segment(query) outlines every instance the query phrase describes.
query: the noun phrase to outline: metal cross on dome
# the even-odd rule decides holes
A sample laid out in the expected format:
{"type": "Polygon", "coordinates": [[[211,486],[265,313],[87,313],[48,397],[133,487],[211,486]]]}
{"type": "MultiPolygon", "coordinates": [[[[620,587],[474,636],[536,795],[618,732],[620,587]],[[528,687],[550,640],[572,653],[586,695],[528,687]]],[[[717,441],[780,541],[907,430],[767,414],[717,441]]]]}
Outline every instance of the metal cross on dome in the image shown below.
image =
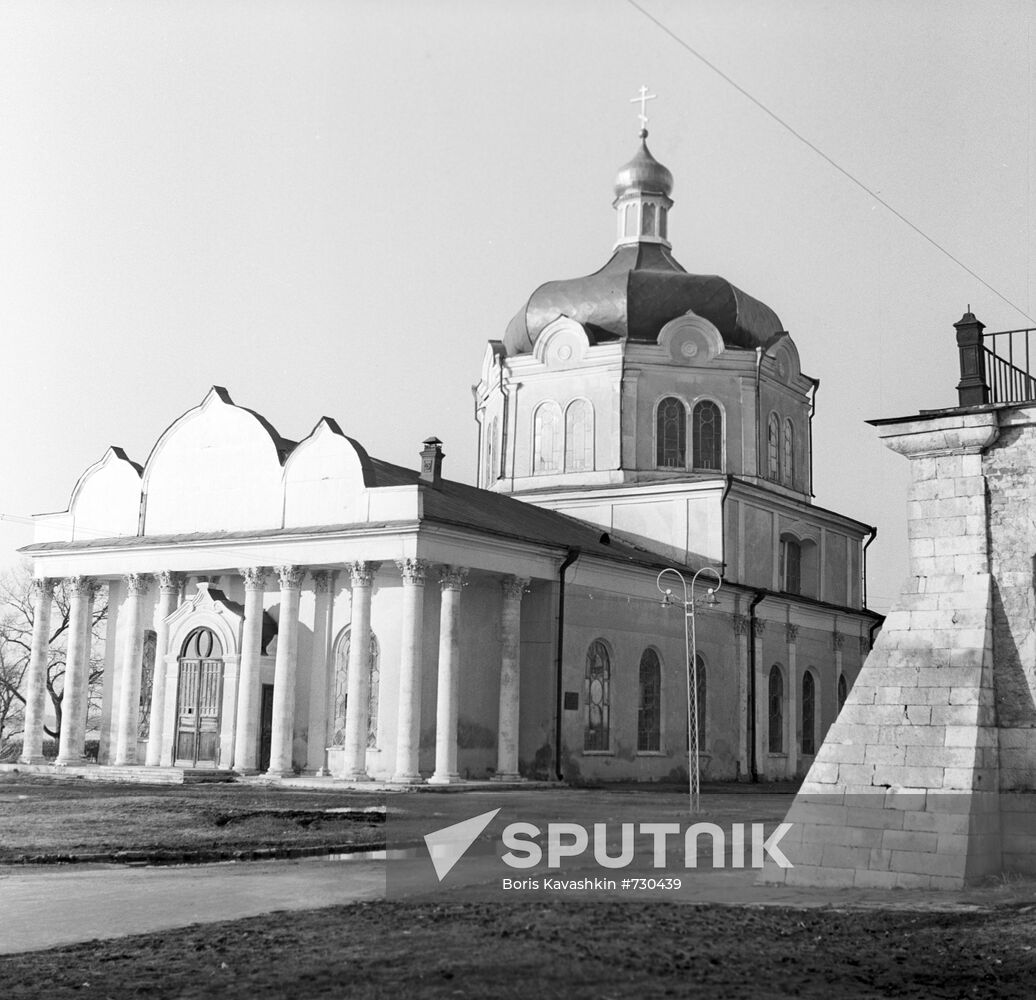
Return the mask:
{"type": "Polygon", "coordinates": [[[630,99],[630,103],[639,103],[641,106],[638,117],[641,123],[642,129],[646,129],[648,118],[646,114],[646,101],[656,99],[658,95],[649,94],[646,86],[642,85],[638,97],[630,99]]]}

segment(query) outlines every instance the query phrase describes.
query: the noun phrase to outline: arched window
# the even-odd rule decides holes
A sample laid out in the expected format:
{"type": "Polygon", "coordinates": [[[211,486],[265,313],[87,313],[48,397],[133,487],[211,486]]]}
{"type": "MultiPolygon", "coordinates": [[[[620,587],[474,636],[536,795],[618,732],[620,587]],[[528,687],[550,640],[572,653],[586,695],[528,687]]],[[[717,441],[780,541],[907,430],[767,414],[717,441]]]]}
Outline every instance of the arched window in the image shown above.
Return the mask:
{"type": "Polygon", "coordinates": [[[838,677],[837,689],[838,709],[840,712],[844,705],[847,697],[847,684],[845,676],[843,674],[838,677]]]}
{"type": "Polygon", "coordinates": [[[555,473],[561,471],[562,442],[562,428],[560,408],[555,402],[545,402],[535,411],[534,423],[533,474],[555,473]]]}
{"type": "Polygon", "coordinates": [[[153,692],[154,669],[156,660],[157,644],[157,635],[155,631],[147,628],[144,632],[142,654],[138,725],[138,740],[149,740],[151,707],[153,692]]]}
{"type": "Polygon", "coordinates": [[[722,465],[722,416],[719,408],[713,401],[703,400],[694,407],[692,418],[692,451],[694,468],[720,471],[722,465]]]}
{"type": "Polygon", "coordinates": [[[802,684],[801,705],[802,734],[801,741],[801,751],[803,755],[815,755],[815,685],[812,673],[807,670],[803,676],[802,684]]]}
{"type": "Polygon", "coordinates": [[[768,693],[768,752],[773,753],[784,753],[783,732],[783,678],[780,667],[775,664],[771,669],[769,676],[768,693]]]}
{"type": "Polygon", "coordinates": [[[707,674],[706,665],[700,653],[696,658],[696,674],[697,718],[698,752],[702,753],[706,752],[707,712],[707,674]]]}
{"type": "Polygon", "coordinates": [[[592,470],[594,466],[594,411],[591,403],[584,399],[575,399],[567,407],[565,418],[565,471],[583,471],[592,470]]]}
{"type": "MultiPolygon", "coordinates": [[[[351,629],[347,627],[340,636],[336,644],[335,653],[335,686],[334,715],[331,745],[335,747],[345,746],[348,694],[348,672],[351,641],[351,629]]],[[[378,733],[378,714],[380,697],[380,659],[379,646],[376,636],[371,632],[368,658],[369,680],[367,748],[376,748],[378,733]]]]}
{"type": "Polygon", "coordinates": [[[771,414],[768,421],[767,434],[768,477],[774,481],[779,481],[780,477],[780,423],[776,414],[771,414]]]}
{"type": "Polygon", "coordinates": [[[784,425],[783,454],[783,481],[790,486],[794,485],[795,466],[794,459],[794,431],[791,419],[786,419],[784,425]]]}
{"type": "Polygon", "coordinates": [[[661,709],[661,667],[657,652],[649,647],[643,653],[640,661],[639,672],[638,737],[638,751],[658,751],[660,747],[661,709]]]}
{"type": "Polygon", "coordinates": [[[630,203],[626,205],[624,212],[624,234],[627,238],[636,234],[636,203],[630,203]]]}
{"type": "Polygon", "coordinates": [[[655,220],[656,208],[653,204],[645,203],[642,209],[642,222],[641,233],[648,236],[655,235],[655,220]]]}
{"type": "Polygon", "coordinates": [[[801,569],[802,553],[801,544],[795,539],[787,536],[781,538],[779,549],[779,572],[781,591],[792,594],[801,594],[801,569]]]}
{"type": "Polygon", "coordinates": [[[682,401],[672,397],[667,397],[660,402],[657,413],[656,434],[656,464],[661,467],[670,468],[684,468],[686,464],[686,411],[682,401]]]}
{"type": "Polygon", "coordinates": [[[596,640],[589,645],[586,660],[584,692],[587,709],[587,720],[584,739],[584,751],[607,751],[610,745],[610,657],[606,644],[601,640],[596,640]]]}

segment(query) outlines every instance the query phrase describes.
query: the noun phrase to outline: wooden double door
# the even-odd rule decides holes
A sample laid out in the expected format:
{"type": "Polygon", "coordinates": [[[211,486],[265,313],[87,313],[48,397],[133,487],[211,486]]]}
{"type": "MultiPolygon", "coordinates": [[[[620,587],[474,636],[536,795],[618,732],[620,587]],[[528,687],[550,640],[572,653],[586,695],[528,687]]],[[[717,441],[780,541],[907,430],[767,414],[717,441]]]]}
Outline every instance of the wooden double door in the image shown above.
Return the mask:
{"type": "Polygon", "coordinates": [[[177,727],[175,747],[176,765],[181,766],[217,766],[219,762],[221,718],[223,691],[223,653],[221,645],[210,629],[196,629],[188,638],[179,661],[179,675],[177,705],[177,727]]]}

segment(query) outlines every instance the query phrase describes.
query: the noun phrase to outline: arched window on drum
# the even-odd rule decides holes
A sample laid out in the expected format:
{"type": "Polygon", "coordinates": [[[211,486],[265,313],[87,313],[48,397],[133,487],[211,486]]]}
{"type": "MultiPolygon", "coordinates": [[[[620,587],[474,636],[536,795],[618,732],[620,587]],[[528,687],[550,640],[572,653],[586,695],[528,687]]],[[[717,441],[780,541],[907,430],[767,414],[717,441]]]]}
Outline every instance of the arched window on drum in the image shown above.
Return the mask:
{"type": "Polygon", "coordinates": [[[534,416],[533,465],[533,474],[548,474],[561,472],[563,428],[560,406],[555,402],[549,401],[541,404],[536,410],[534,416]]]}
{"type": "Polygon", "coordinates": [[[723,435],[722,416],[719,406],[711,400],[703,400],[695,405],[692,416],[692,456],[694,469],[720,471],[722,467],[722,439],[723,435]]]}
{"type": "Polygon", "coordinates": [[[659,403],[656,418],[656,465],[663,468],[686,468],[686,410],[682,402],[674,397],[666,397],[659,403]]]}
{"type": "Polygon", "coordinates": [[[565,417],[565,471],[588,471],[594,469],[594,412],[592,404],[587,399],[575,399],[567,406],[565,417]]]}

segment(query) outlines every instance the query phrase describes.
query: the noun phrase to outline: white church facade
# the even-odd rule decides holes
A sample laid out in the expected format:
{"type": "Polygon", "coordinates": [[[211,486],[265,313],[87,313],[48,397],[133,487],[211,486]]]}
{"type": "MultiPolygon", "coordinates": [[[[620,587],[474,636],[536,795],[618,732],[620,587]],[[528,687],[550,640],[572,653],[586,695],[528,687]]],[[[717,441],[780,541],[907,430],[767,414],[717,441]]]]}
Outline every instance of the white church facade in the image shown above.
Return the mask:
{"type": "Polygon", "coordinates": [[[862,665],[880,618],[865,608],[865,549],[874,529],[812,503],[811,427],[817,381],[802,373],[797,348],[772,310],[719,277],[688,274],[673,258],[667,232],[673,178],[642,144],[615,184],[618,239],[609,262],[594,275],[540,286],[485,355],[476,392],[479,439],[478,486],[445,479],[441,442],[426,440],[418,471],[374,459],[328,417],[297,443],[217,387],[170,425],[141,466],[113,447],[76,482],[67,511],[37,516],[32,558],[38,623],[29,670],[23,762],[42,764],[46,638],[54,580],[69,579],[73,601],[58,767],[83,763],[90,612],[99,585],[107,588],[109,613],[101,720],[100,765],[229,769],[282,776],[310,772],[344,780],[442,784],[473,779],[660,780],[686,777],[688,765],[688,679],[683,610],[661,608],[656,578],[662,569],[716,567],[725,578],[715,605],[696,612],[699,765],[705,779],[789,778],[806,770],[862,665]]]}

